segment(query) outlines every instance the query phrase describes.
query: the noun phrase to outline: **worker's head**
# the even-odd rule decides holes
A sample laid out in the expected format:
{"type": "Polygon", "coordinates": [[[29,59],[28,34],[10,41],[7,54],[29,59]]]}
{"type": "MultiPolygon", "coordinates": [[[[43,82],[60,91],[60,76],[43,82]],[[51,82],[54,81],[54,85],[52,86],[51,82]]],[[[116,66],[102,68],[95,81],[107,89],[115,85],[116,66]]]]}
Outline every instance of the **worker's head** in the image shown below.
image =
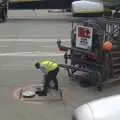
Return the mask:
{"type": "Polygon", "coordinates": [[[37,62],[36,61],[35,66],[37,69],[40,69],[40,64],[41,63],[37,62]]]}

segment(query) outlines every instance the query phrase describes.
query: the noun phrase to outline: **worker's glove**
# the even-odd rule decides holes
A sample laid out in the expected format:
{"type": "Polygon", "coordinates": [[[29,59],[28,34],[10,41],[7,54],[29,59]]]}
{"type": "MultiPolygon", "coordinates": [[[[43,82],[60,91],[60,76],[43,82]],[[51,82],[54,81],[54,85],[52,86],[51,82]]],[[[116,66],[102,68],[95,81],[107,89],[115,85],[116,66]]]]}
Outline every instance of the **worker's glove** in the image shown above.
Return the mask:
{"type": "Polygon", "coordinates": [[[40,69],[44,74],[48,74],[48,72],[44,67],[40,67],[40,69]]]}

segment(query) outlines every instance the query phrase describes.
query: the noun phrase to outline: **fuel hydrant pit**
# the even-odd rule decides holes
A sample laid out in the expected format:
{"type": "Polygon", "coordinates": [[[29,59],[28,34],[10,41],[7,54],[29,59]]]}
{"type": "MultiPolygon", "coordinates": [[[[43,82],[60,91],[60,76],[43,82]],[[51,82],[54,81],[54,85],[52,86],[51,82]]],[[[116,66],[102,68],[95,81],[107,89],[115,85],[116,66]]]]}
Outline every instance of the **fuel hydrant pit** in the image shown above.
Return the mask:
{"type": "Polygon", "coordinates": [[[39,84],[35,85],[24,86],[16,89],[14,93],[15,98],[19,100],[31,103],[39,103],[47,101],[48,102],[58,102],[62,100],[62,97],[60,92],[62,91],[49,90],[48,94],[46,95],[48,96],[38,96],[36,93],[37,89],[42,85],[37,85],[39,84]]]}

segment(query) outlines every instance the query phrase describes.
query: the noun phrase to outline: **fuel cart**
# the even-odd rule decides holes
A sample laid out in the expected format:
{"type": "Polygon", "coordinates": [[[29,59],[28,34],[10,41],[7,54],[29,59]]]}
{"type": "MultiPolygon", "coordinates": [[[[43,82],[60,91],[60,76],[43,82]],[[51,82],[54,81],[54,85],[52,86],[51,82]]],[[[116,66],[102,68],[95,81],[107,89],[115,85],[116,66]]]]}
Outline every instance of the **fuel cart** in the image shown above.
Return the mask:
{"type": "Polygon", "coordinates": [[[95,87],[100,91],[102,90],[103,86],[115,83],[120,81],[120,18],[108,17],[97,17],[99,18],[93,17],[84,17],[72,21],[71,41],[70,39],[71,43],[69,47],[64,45],[62,45],[62,41],[58,39],[57,44],[59,49],[65,51],[64,57],[65,61],[65,64],[60,64],[60,66],[65,68],[68,72],[69,77],[73,80],[77,80],[82,84],[83,80],[88,82],[90,86],[94,86],[95,87]],[[106,41],[110,41],[112,44],[112,49],[108,51],[107,51],[103,49],[103,45],[106,41]]]}

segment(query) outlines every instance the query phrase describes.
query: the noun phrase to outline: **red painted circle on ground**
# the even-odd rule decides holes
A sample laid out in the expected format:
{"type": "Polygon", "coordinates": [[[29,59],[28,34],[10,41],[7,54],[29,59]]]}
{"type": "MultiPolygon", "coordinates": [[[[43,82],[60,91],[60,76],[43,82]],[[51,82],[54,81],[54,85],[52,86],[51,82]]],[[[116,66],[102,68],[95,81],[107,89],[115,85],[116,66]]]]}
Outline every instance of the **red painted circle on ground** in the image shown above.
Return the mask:
{"type": "Polygon", "coordinates": [[[21,92],[22,90],[22,92],[26,90],[33,90],[34,91],[36,87],[41,86],[37,84],[38,85],[34,84],[32,84],[30,85],[23,86],[17,87],[14,91],[14,98],[18,100],[26,103],[37,104],[42,104],[47,102],[48,103],[52,102],[52,101],[56,102],[60,102],[61,100],[61,98],[59,98],[49,99],[46,95],[46,97],[41,96],[37,96],[32,98],[25,98],[22,96],[20,96],[21,92]]]}

